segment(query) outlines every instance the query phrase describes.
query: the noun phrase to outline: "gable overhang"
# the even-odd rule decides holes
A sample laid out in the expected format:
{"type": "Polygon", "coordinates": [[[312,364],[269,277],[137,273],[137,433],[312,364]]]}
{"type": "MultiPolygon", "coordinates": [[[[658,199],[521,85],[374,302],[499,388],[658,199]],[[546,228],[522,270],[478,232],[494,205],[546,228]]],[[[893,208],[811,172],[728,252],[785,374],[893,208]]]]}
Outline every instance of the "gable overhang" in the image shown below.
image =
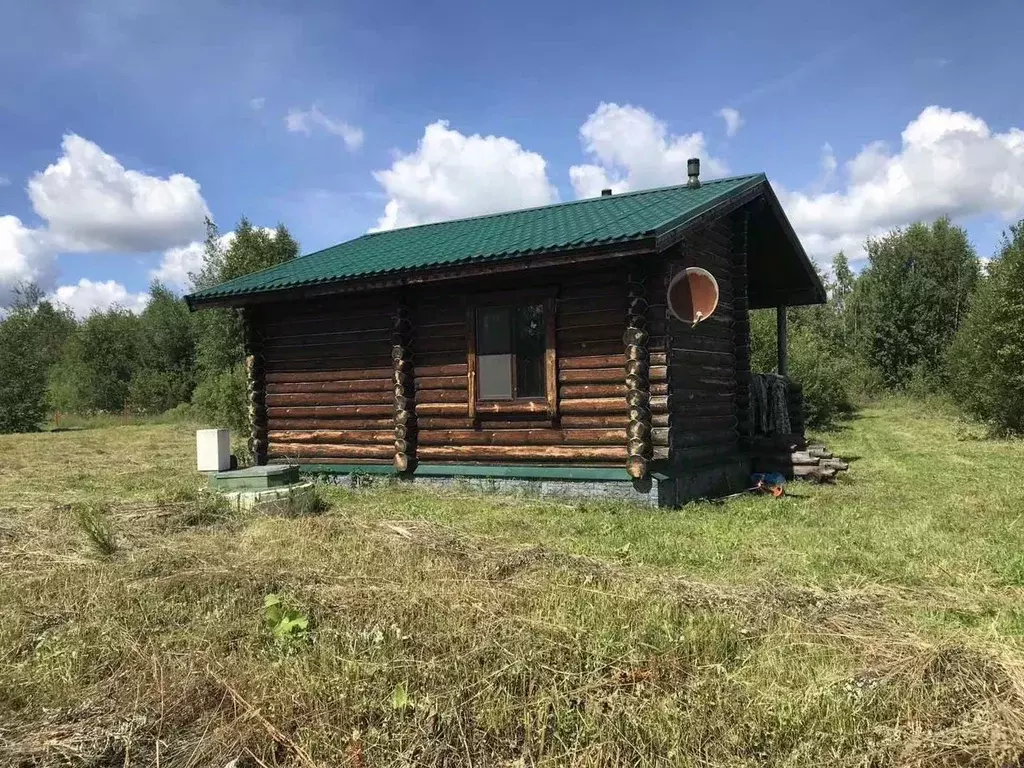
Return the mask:
{"type": "Polygon", "coordinates": [[[765,178],[755,180],[737,194],[697,214],[667,224],[656,234],[656,248],[660,253],[677,244],[689,233],[715,220],[739,211],[747,211],[747,261],[749,305],[751,309],[819,304],[827,302],[826,291],[812,261],[808,256],[784,212],[776,194],[765,178]]]}

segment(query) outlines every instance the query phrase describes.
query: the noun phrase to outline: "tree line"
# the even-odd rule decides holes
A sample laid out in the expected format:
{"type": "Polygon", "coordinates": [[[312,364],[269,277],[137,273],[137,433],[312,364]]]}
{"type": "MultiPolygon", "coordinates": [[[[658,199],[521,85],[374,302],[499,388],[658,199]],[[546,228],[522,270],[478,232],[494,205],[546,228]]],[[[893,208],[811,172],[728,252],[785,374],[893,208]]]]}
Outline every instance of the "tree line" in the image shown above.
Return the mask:
{"type": "MultiPolygon", "coordinates": [[[[176,409],[194,412],[204,420],[246,431],[246,390],[242,322],[238,310],[224,309],[190,313],[183,299],[158,282],[150,285],[150,301],[138,315],[118,307],[96,312],[78,321],[68,308],[54,305],[33,285],[22,286],[0,325],[0,432],[36,431],[54,412],[82,414],[113,413],[159,414],[176,409]]],[[[272,231],[257,228],[243,218],[226,248],[215,225],[208,220],[202,267],[189,278],[195,290],[288,261],[298,256],[298,244],[283,224],[272,231]]]]}
{"type": "MultiPolygon", "coordinates": [[[[823,426],[852,412],[859,399],[889,393],[950,396],[967,415],[988,423],[996,434],[1024,434],[1024,221],[1008,228],[997,254],[983,264],[963,229],[943,218],[929,224],[917,223],[866,243],[867,265],[856,275],[843,252],[835,256],[831,275],[823,275],[830,300],[824,305],[788,309],[790,376],[803,384],[808,424],[823,426]]],[[[190,313],[182,299],[163,286],[154,283],[146,309],[137,315],[118,308],[93,313],[80,322],[66,309],[52,304],[30,285],[24,288],[0,324],[0,432],[37,430],[54,411],[84,414],[132,412],[150,415],[176,409],[195,412],[206,421],[245,431],[246,397],[242,323],[237,310],[225,309],[190,313]]],[[[298,245],[284,225],[269,233],[242,219],[230,244],[225,248],[215,226],[208,221],[203,265],[190,279],[196,290],[297,257],[298,245]]],[[[776,364],[774,310],[752,313],[752,363],[755,371],[772,371],[776,364]]]]}
{"type": "MultiPolygon", "coordinates": [[[[950,398],[965,415],[983,421],[998,435],[1024,434],[1024,220],[1008,228],[995,255],[983,264],[963,229],[942,217],[930,224],[918,223],[866,242],[867,263],[859,274],[854,274],[844,253],[836,254],[831,275],[823,277],[830,299],[825,305],[788,309],[790,377],[803,384],[808,423],[821,427],[852,412],[856,401],[892,392],[918,397],[939,396],[950,398]]],[[[770,371],[776,367],[774,310],[762,310],[752,315],[752,363],[755,370],[770,371]]]]}

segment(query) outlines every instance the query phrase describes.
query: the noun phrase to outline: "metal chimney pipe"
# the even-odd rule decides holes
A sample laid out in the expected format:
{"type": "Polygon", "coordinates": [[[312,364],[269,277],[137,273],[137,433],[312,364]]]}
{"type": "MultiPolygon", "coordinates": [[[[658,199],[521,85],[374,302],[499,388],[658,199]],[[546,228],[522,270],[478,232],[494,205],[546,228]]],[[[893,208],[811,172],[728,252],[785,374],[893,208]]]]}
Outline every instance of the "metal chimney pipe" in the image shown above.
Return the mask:
{"type": "Polygon", "coordinates": [[[688,179],[687,186],[691,188],[697,188],[701,186],[699,178],[700,170],[700,162],[699,158],[690,158],[687,162],[687,167],[688,179]]]}
{"type": "Polygon", "coordinates": [[[601,195],[602,197],[611,196],[612,194],[612,189],[608,188],[606,188],[601,190],[601,195]]]}

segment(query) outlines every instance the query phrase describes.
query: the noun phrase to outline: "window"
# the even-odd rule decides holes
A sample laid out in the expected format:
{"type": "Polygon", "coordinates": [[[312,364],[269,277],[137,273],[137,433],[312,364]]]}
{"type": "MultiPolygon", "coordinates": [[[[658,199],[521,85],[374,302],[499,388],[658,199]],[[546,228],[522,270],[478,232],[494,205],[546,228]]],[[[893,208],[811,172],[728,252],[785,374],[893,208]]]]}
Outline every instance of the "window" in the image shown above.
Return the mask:
{"type": "Polygon", "coordinates": [[[475,314],[477,382],[477,397],[481,400],[504,400],[538,398],[545,398],[546,377],[545,373],[547,337],[545,309],[543,303],[512,307],[508,306],[479,307],[475,314]]]}

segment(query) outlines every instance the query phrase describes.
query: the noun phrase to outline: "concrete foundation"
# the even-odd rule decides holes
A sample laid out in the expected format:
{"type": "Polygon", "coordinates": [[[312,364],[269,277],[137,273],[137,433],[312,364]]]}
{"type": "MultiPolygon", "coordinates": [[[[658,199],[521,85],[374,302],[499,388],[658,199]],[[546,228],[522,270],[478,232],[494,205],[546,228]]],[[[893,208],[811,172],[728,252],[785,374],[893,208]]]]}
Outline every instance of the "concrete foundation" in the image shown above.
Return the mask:
{"type": "Polygon", "coordinates": [[[296,502],[301,500],[303,496],[313,499],[315,483],[311,481],[305,481],[290,485],[259,490],[221,491],[221,494],[233,508],[239,511],[251,510],[265,504],[296,502]]]}

